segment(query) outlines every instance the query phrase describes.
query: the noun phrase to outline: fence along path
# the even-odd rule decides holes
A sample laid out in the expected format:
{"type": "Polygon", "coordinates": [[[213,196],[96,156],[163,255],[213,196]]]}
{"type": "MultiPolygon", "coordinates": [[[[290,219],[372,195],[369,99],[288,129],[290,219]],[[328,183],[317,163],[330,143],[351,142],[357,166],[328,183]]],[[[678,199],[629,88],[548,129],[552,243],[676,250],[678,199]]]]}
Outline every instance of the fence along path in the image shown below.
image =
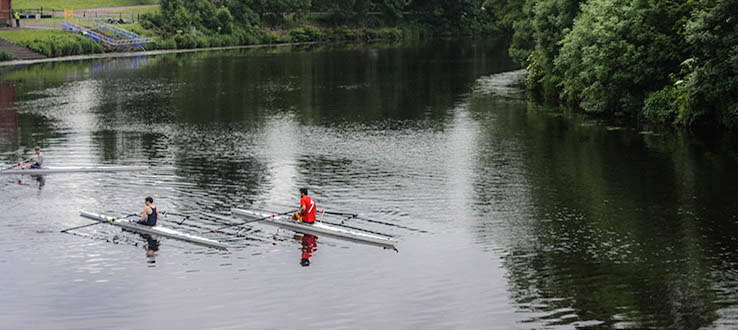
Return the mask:
{"type": "Polygon", "coordinates": [[[147,38],[142,38],[136,34],[113,26],[112,25],[101,22],[94,21],[95,26],[104,32],[123,39],[114,39],[106,35],[91,30],[85,27],[78,25],[66,20],[62,20],[62,29],[71,33],[79,34],[111,48],[123,50],[138,49],[143,49],[144,45],[151,41],[147,38]]]}

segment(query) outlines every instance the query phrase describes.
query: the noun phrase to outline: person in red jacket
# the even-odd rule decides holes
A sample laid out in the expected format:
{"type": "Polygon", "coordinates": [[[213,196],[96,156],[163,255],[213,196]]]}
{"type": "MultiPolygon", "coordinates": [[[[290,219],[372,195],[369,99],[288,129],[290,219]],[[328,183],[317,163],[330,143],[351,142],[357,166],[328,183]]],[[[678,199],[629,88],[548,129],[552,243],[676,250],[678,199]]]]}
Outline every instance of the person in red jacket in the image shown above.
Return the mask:
{"type": "Polygon", "coordinates": [[[300,188],[300,197],[301,195],[300,204],[300,210],[294,213],[292,217],[293,220],[296,220],[310,224],[314,223],[316,219],[316,205],[314,199],[308,196],[308,188],[300,188]]]}

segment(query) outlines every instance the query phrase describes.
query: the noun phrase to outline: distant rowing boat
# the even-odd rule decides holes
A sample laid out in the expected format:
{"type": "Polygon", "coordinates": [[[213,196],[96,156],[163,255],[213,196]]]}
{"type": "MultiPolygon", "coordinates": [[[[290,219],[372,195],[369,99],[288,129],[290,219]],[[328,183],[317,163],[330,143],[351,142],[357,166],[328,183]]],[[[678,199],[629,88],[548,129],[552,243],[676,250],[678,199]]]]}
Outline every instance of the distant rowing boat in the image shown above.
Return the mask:
{"type": "Polygon", "coordinates": [[[38,169],[26,169],[14,168],[0,171],[0,174],[22,174],[37,175],[42,174],[65,173],[97,172],[123,172],[144,171],[149,168],[146,166],[86,166],[82,167],[46,167],[38,169]]]}
{"type": "Polygon", "coordinates": [[[80,215],[83,217],[121,227],[130,230],[142,233],[156,235],[189,242],[213,248],[222,249],[227,249],[228,245],[211,239],[195,236],[158,225],[152,227],[139,224],[134,221],[131,221],[85,211],[80,211],[80,215]]]}
{"type": "Polygon", "coordinates": [[[233,208],[232,213],[248,220],[260,220],[266,223],[297,232],[321,236],[322,235],[349,240],[361,243],[376,245],[388,248],[393,248],[398,243],[394,238],[356,231],[336,226],[330,225],[317,221],[313,224],[308,224],[291,220],[289,215],[282,215],[272,216],[272,213],[254,210],[248,210],[233,208]]]}

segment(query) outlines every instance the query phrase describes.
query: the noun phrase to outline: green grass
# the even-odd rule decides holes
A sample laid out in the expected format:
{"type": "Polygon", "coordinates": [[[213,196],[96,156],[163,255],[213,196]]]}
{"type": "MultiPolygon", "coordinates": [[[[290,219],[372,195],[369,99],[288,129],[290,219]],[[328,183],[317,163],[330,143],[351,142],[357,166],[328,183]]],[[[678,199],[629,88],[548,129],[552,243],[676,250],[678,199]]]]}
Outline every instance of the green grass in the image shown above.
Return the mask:
{"type": "Polygon", "coordinates": [[[0,31],[0,38],[2,38],[17,44],[24,41],[37,39],[40,40],[48,40],[53,36],[58,35],[69,34],[63,31],[57,30],[6,30],[4,31],[0,31]]]}
{"type": "Polygon", "coordinates": [[[159,12],[160,8],[158,7],[151,7],[149,8],[125,9],[119,10],[116,12],[123,12],[125,17],[126,12],[127,13],[134,13],[138,14],[153,13],[159,12]]]}
{"type": "Polygon", "coordinates": [[[54,57],[75,55],[99,53],[104,52],[104,48],[90,39],[77,35],[58,30],[11,30],[9,31],[0,31],[0,37],[17,44],[49,57],[54,57]]]}
{"type": "Polygon", "coordinates": [[[127,6],[159,4],[159,0],[15,0],[12,4],[14,9],[38,9],[42,6],[45,10],[56,9],[54,10],[73,9],[103,8],[127,6]]]}
{"type": "Polygon", "coordinates": [[[137,34],[141,36],[150,38],[159,37],[153,31],[144,29],[139,23],[132,23],[128,24],[121,24],[115,25],[120,28],[137,34]]]}

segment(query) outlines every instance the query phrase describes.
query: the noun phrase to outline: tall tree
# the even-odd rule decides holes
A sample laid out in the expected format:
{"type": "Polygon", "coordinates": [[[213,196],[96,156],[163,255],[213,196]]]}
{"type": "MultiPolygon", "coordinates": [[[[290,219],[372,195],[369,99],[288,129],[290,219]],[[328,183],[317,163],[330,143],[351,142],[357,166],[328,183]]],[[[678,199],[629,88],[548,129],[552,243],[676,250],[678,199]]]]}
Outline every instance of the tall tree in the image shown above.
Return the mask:
{"type": "Polygon", "coordinates": [[[355,7],[357,4],[357,0],[312,0],[312,11],[325,12],[329,14],[331,19],[334,24],[343,24],[351,19],[356,17],[355,7]]]}
{"type": "Polygon", "coordinates": [[[457,0],[453,1],[433,0],[415,0],[409,7],[417,16],[420,23],[436,34],[445,34],[449,35],[458,34],[468,34],[482,32],[488,32],[498,29],[494,22],[494,11],[483,6],[484,0],[457,0]]]}
{"type": "Polygon", "coordinates": [[[260,16],[261,21],[273,26],[281,24],[284,22],[285,14],[291,13],[304,14],[311,8],[311,0],[235,0],[238,1],[244,1],[254,12],[260,16]]]}
{"type": "Polygon", "coordinates": [[[687,39],[694,49],[694,72],[693,81],[687,82],[691,92],[697,99],[697,109],[706,109],[711,117],[715,118],[723,125],[732,128],[738,126],[738,0],[712,0],[707,2],[709,8],[697,12],[687,25],[687,39]]]}
{"type": "Polygon", "coordinates": [[[660,1],[638,0],[589,0],[582,8],[582,12],[575,20],[571,31],[564,37],[560,53],[554,64],[562,74],[560,85],[565,99],[578,103],[584,110],[592,112],[613,112],[640,113],[645,95],[670,83],[669,74],[678,72],[683,55],[688,48],[680,34],[678,22],[688,15],[691,9],[689,0],[666,0],[660,1]]]}
{"type": "Polygon", "coordinates": [[[575,18],[579,12],[579,7],[582,0],[548,0],[544,1],[538,1],[532,9],[532,17],[531,21],[532,31],[531,35],[534,46],[530,55],[526,60],[529,67],[528,86],[541,86],[543,91],[552,95],[557,94],[557,86],[561,79],[561,73],[554,66],[554,59],[559,56],[560,42],[564,37],[565,33],[571,28],[575,18]]]}

